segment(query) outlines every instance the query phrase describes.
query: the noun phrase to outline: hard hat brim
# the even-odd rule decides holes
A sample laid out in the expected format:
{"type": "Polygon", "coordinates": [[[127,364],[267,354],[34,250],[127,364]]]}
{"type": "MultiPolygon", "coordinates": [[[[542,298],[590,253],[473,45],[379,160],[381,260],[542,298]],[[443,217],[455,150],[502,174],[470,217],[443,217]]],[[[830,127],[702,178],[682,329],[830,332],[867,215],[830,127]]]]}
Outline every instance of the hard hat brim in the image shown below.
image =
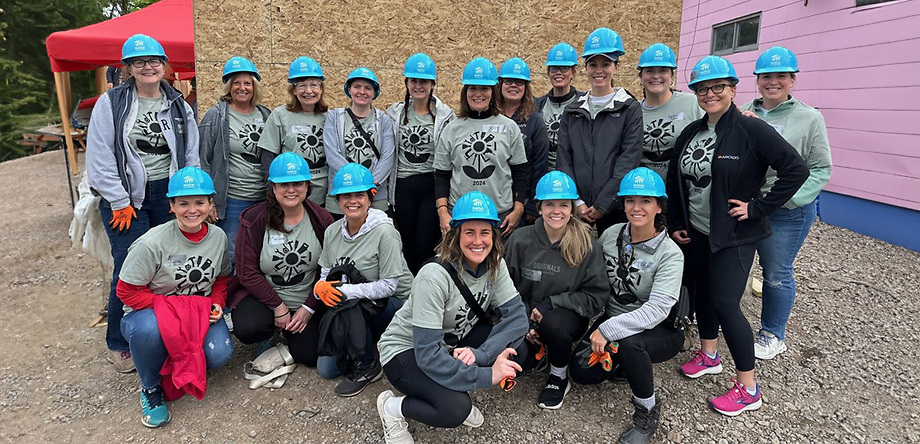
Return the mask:
{"type": "Polygon", "coordinates": [[[268,180],[269,181],[276,184],[296,182],[300,182],[304,181],[306,182],[310,182],[313,176],[309,174],[301,174],[299,175],[295,175],[287,176],[279,178],[275,178],[269,177],[268,180]]]}

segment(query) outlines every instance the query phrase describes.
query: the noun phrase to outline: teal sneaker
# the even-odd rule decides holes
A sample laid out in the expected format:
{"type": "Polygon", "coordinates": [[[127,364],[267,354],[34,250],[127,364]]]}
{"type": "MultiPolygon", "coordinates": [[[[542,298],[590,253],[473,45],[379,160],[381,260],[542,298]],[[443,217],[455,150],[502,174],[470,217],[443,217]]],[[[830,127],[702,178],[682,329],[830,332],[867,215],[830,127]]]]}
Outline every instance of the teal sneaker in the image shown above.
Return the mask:
{"type": "Polygon", "coordinates": [[[158,386],[150,390],[142,388],[140,398],[142,409],[142,423],[147,427],[156,428],[170,421],[170,415],[164,400],[162,388],[158,386]]]}

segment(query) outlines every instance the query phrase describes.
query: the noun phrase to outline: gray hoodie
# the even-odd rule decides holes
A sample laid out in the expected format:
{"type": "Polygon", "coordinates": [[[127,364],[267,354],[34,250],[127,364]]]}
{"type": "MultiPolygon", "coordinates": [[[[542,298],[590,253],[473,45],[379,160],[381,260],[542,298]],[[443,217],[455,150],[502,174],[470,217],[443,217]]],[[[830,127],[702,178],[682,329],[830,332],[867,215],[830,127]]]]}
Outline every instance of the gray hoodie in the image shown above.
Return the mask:
{"type": "MultiPolygon", "coordinates": [[[[435,96],[435,107],[434,111],[435,119],[433,128],[434,130],[432,141],[435,147],[437,146],[437,141],[443,128],[456,117],[454,111],[442,101],[435,96]]],[[[393,125],[394,137],[397,146],[399,146],[399,129],[403,111],[405,107],[405,102],[396,102],[387,109],[386,113],[395,124],[393,125]]],[[[395,207],[395,191],[398,166],[398,161],[394,160],[392,170],[389,176],[394,179],[390,181],[388,188],[390,204],[395,207]]],[[[434,170],[432,167],[432,174],[434,170]]]]}
{"type": "MultiPolygon", "coordinates": [[[[380,158],[374,159],[370,169],[373,175],[378,191],[374,199],[375,202],[388,202],[388,179],[395,162],[395,136],[393,120],[382,111],[372,107],[376,117],[376,123],[373,133],[374,142],[380,154],[380,158]]],[[[345,119],[350,119],[344,108],[336,108],[328,111],[323,131],[323,138],[327,162],[329,167],[328,178],[329,189],[331,192],[335,174],[338,170],[348,163],[345,152],[345,119]]],[[[326,209],[333,213],[342,214],[336,204],[327,199],[326,209]]]]}

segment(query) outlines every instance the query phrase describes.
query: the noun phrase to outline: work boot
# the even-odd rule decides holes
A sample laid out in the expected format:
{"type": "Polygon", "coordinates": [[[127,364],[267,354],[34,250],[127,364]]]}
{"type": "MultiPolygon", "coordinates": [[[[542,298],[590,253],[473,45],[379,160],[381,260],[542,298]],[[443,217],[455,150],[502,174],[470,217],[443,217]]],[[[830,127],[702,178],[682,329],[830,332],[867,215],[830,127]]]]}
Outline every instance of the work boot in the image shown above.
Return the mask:
{"type": "Polygon", "coordinates": [[[619,444],[648,444],[651,440],[658,426],[661,407],[661,400],[657,401],[655,406],[650,411],[636,402],[635,398],[631,398],[631,403],[635,406],[635,411],[633,415],[633,426],[620,435],[619,440],[619,444]]]}

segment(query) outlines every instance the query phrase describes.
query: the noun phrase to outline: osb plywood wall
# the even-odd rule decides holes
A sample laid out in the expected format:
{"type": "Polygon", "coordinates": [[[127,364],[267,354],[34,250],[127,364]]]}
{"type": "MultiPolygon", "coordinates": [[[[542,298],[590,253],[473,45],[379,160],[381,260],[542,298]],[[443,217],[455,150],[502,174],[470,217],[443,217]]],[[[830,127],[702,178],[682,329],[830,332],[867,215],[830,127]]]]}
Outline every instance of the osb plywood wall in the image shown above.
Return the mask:
{"type": "MultiPolygon", "coordinates": [[[[435,60],[438,70],[437,95],[456,110],[459,102],[461,70],[475,56],[485,56],[497,65],[514,56],[523,58],[531,66],[535,96],[542,95],[549,87],[544,64],[547,50],[558,41],[569,42],[580,52],[586,37],[595,28],[603,26],[616,30],[625,42],[626,55],[622,57],[615,83],[640,96],[635,67],[640,51],[654,42],[664,42],[676,50],[679,36],[681,0],[582,0],[559,2],[530,0],[480,1],[469,2],[445,0],[327,0],[323,1],[291,0],[203,0],[195,2],[196,63],[199,105],[202,112],[214,104],[219,95],[221,71],[224,61],[235,55],[241,55],[254,61],[261,73],[266,106],[273,107],[286,102],[287,68],[296,56],[306,55],[320,61],[326,76],[325,98],[331,106],[346,106],[348,102],[342,90],[345,77],[354,67],[367,66],[378,75],[382,90],[375,106],[384,109],[405,96],[402,69],[405,58],[416,52],[425,52],[435,60]]],[[[581,66],[575,79],[576,88],[586,89],[588,83],[581,66]]]]}

